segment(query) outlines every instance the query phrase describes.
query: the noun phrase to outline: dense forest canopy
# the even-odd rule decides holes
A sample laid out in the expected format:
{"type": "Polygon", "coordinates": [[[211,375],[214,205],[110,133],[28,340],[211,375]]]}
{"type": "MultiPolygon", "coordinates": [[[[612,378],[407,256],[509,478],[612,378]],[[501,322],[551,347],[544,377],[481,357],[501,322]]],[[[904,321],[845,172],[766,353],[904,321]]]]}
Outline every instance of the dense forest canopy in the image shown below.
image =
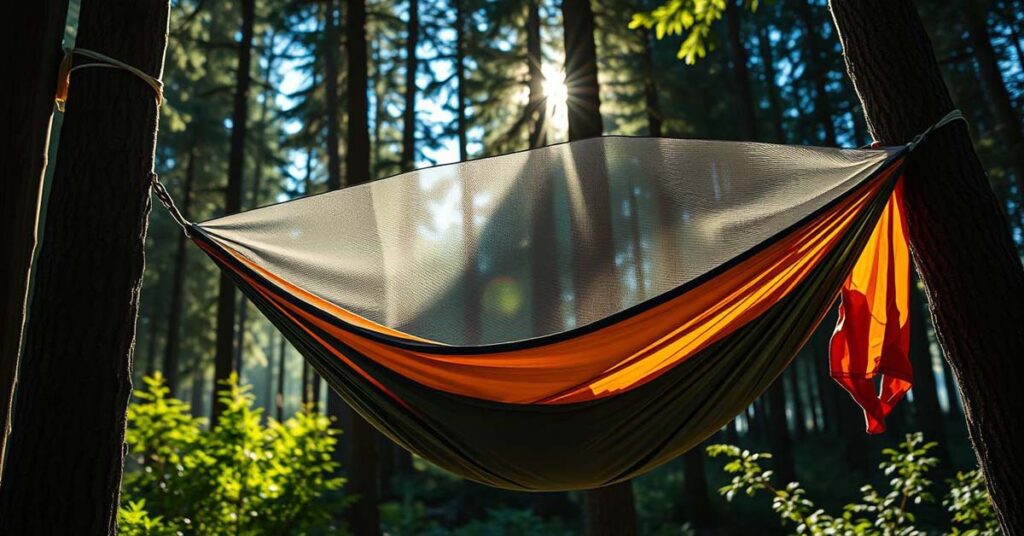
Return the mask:
{"type": "MultiPolygon", "coordinates": [[[[175,0],[171,1],[154,169],[187,219],[199,221],[423,168],[568,141],[580,71],[566,65],[566,35],[578,22],[561,2],[546,0],[175,0]]],[[[188,243],[177,222],[159,207],[150,214],[132,376],[137,393],[128,411],[128,455],[121,513],[121,525],[142,533],[319,533],[345,526],[356,534],[601,534],[585,492],[532,494],[495,490],[459,479],[403,451],[344,406],[283,336],[188,243]],[[242,462],[228,450],[232,441],[243,442],[255,461],[237,475],[221,469],[242,462]],[[289,458],[282,445],[295,445],[309,457],[276,466],[273,457],[289,458]],[[231,486],[260,489],[251,499],[231,486]],[[229,376],[231,389],[217,396],[229,376]]],[[[886,518],[878,533],[913,525],[929,533],[964,527],[998,531],[972,454],[955,376],[942,357],[920,282],[914,281],[911,359],[917,370],[915,387],[882,436],[865,436],[859,410],[828,377],[826,347],[835,318],[830,314],[776,385],[707,443],[728,443],[774,454],[770,460],[720,446],[713,454],[743,461],[740,484],[698,449],[626,485],[631,491],[615,498],[642,534],[792,532],[804,517],[778,522],[769,501],[744,499],[739,491],[776,492],[758,463],[795,482],[830,513],[859,500],[858,515],[893,507],[850,483],[864,481],[882,489],[889,480],[877,466],[909,476],[892,497],[936,496],[916,510],[917,518],[886,518]],[[951,478],[954,493],[942,504],[951,478]]],[[[741,140],[800,145],[859,147],[873,142],[861,101],[847,74],[840,38],[825,0],[671,0],[591,2],[601,134],[741,140]]],[[[970,134],[1019,255],[1024,254],[1024,4],[1017,0],[917,1],[946,85],[970,126],[970,134]]],[[[434,322],[476,323],[476,343],[494,336],[485,327],[501,321],[514,333],[530,336],[537,290],[525,269],[481,263],[472,270],[475,305],[463,311],[460,296],[436,305],[434,322]]],[[[473,226],[476,212],[495,210],[493,198],[468,196],[448,183],[423,181],[417,194],[431,199],[429,223],[409,230],[409,244],[473,226]]],[[[649,298],[651,272],[661,267],[650,243],[628,238],[616,244],[617,291],[625,304],[649,298]]],[[[555,261],[550,289],[566,329],[577,324],[571,268],[555,261]]],[[[610,208],[615,223],[656,210],[658,200],[637,188],[628,204],[610,208]]],[[[69,5],[64,46],[74,46],[81,5],[69,5]]],[[[497,247],[502,233],[490,230],[473,247],[497,247]]],[[[42,226],[64,224],[43,204],[42,226]]]]}

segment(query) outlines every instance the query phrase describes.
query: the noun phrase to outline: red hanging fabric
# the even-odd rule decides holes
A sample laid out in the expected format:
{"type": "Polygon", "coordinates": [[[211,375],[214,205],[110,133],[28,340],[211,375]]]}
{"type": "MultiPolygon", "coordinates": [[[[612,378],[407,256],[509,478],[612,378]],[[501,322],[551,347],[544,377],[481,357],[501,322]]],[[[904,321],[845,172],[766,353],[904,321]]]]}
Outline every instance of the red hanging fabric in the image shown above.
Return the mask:
{"type": "Polygon", "coordinates": [[[909,307],[910,263],[903,195],[903,181],[901,177],[863,252],[842,288],[838,322],[830,344],[831,375],[864,410],[868,434],[877,434],[885,431],[884,419],[912,386],[913,373],[909,358],[909,307]]]}

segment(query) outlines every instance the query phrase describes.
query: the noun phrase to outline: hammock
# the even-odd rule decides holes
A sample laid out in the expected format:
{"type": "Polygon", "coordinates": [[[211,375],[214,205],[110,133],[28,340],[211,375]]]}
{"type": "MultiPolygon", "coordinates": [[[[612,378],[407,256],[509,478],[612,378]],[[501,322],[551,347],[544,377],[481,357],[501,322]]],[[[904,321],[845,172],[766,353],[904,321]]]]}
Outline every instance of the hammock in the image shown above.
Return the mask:
{"type": "Polygon", "coordinates": [[[488,485],[517,490],[589,489],[633,478],[677,456],[718,431],[766,389],[788,365],[841,293],[841,315],[831,345],[831,374],[864,409],[869,433],[882,432],[884,417],[912,385],[907,355],[909,265],[900,173],[911,146],[858,150],[675,139],[604,137],[417,171],[187,226],[191,238],[217,263],[357,413],[398,444],[448,471],[488,485]]]}

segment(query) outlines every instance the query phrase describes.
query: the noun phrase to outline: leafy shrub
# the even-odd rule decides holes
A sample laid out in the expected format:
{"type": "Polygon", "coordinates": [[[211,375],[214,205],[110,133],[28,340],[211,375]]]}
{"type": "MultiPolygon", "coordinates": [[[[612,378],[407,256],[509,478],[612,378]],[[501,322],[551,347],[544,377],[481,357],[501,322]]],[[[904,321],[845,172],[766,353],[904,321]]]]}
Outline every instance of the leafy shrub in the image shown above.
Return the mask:
{"type": "MultiPolygon", "coordinates": [[[[888,458],[879,466],[889,478],[890,489],[883,494],[870,485],[861,486],[862,498],[860,502],[846,505],[841,515],[830,514],[814,505],[798,482],[789,483],[781,489],[771,483],[772,471],[763,469],[759,462],[771,458],[771,454],[751,452],[732,445],[713,445],[706,448],[711,457],[724,456],[731,458],[724,467],[725,472],[734,475],[730,483],[719,490],[730,502],[740,491],[751,497],[758,493],[767,493],[772,499],[772,508],[786,524],[795,524],[796,533],[817,535],[832,534],[851,534],[917,536],[925,533],[916,527],[911,507],[935,500],[928,490],[932,483],[925,475],[939,462],[926,454],[936,443],[925,443],[921,434],[908,434],[898,449],[884,449],[883,454],[888,458]]],[[[953,513],[954,535],[994,535],[999,533],[983,478],[978,470],[958,475],[944,504],[953,513]]]]}
{"type": "Polygon", "coordinates": [[[122,534],[280,534],[317,533],[330,529],[343,505],[336,492],[345,482],[336,476],[339,465],[332,461],[331,454],[337,442],[336,433],[326,416],[306,410],[281,423],[270,418],[265,426],[261,421],[262,409],[253,408],[254,398],[247,386],[239,386],[234,376],[225,383],[218,396],[224,406],[217,426],[206,430],[202,419],[192,417],[185,402],[171,398],[159,374],[144,379],[147,388],[135,394],[138,400],[129,407],[127,438],[130,465],[123,484],[124,505],[119,516],[122,534]]]}

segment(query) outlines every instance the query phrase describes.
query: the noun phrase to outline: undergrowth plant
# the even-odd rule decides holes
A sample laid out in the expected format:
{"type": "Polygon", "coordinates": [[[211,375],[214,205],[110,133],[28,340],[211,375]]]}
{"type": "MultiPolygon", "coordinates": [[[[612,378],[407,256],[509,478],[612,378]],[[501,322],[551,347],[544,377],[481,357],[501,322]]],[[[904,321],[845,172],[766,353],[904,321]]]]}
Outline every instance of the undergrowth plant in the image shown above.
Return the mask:
{"type": "MultiPolygon", "coordinates": [[[[883,449],[886,460],[878,466],[889,479],[889,490],[878,490],[870,484],[861,487],[861,501],[844,506],[842,513],[829,513],[815,505],[799,482],[791,482],[780,488],[772,483],[773,472],[762,467],[762,462],[771,458],[769,453],[756,453],[731,445],[713,445],[706,448],[710,456],[729,458],[723,469],[733,476],[729,484],[718,491],[731,502],[740,492],[749,495],[766,494],[772,499],[772,507],[786,526],[792,526],[798,534],[823,535],[841,534],[914,536],[924,534],[915,524],[914,506],[935,501],[929,489],[932,483],[926,475],[939,461],[927,454],[937,443],[925,442],[920,432],[906,436],[896,449],[883,449]]],[[[943,503],[953,515],[951,534],[962,536],[996,535],[999,531],[981,472],[960,473],[950,484],[952,489],[943,503]]]]}

